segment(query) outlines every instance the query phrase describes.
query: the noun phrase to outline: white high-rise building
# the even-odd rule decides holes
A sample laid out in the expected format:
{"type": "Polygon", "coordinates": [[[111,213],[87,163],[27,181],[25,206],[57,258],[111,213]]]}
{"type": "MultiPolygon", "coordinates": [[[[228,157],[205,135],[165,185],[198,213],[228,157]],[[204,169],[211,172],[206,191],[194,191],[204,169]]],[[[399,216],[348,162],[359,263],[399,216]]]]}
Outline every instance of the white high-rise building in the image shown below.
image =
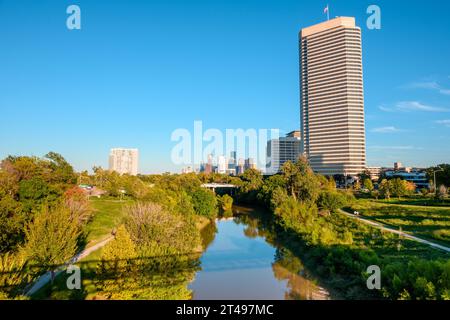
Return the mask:
{"type": "Polygon", "coordinates": [[[228,169],[227,160],[225,156],[221,155],[218,157],[218,161],[217,172],[221,174],[226,174],[228,169]]]}
{"type": "Polygon", "coordinates": [[[339,17],[316,25],[302,29],[299,36],[300,59],[301,97],[301,124],[303,151],[307,157],[312,168],[316,172],[326,175],[347,175],[354,176],[364,171],[366,164],[364,109],[361,34],[360,28],[355,25],[355,19],[351,17],[339,17]]]}
{"type": "Polygon", "coordinates": [[[301,144],[300,131],[292,131],[285,136],[287,137],[281,137],[277,139],[272,139],[267,142],[266,159],[266,174],[275,174],[279,172],[281,167],[285,162],[290,161],[294,162],[297,161],[301,153],[301,144]]]}
{"type": "Polygon", "coordinates": [[[118,172],[120,174],[124,174],[137,175],[138,171],[138,159],[139,153],[137,149],[114,148],[110,150],[109,161],[109,170],[118,172]]]}

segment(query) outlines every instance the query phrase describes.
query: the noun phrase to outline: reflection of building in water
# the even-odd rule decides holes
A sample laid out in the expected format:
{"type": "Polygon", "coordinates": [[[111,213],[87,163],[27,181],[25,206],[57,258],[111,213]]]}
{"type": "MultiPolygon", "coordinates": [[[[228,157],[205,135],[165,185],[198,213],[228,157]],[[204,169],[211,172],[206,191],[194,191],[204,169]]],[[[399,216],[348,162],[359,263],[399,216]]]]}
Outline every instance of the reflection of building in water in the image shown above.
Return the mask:
{"type": "MultiPolygon", "coordinates": [[[[285,293],[285,300],[330,300],[329,293],[325,289],[319,286],[312,281],[303,276],[299,273],[294,272],[283,266],[281,262],[277,262],[272,265],[273,272],[275,277],[279,280],[287,280],[287,288],[290,290],[285,293]]],[[[299,259],[294,257],[294,259],[300,260],[299,259]]]]}

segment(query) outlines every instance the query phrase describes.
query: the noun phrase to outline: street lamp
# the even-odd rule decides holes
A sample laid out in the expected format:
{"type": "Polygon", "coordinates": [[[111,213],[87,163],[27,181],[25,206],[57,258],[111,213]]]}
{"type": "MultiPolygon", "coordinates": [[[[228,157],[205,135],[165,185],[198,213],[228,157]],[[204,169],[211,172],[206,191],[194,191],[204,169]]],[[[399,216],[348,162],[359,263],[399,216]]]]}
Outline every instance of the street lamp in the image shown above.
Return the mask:
{"type": "Polygon", "coordinates": [[[439,167],[438,167],[439,169],[438,170],[434,170],[433,172],[434,180],[433,179],[434,183],[435,195],[437,194],[437,190],[436,177],[436,172],[444,171],[444,169],[443,169],[439,167]]]}

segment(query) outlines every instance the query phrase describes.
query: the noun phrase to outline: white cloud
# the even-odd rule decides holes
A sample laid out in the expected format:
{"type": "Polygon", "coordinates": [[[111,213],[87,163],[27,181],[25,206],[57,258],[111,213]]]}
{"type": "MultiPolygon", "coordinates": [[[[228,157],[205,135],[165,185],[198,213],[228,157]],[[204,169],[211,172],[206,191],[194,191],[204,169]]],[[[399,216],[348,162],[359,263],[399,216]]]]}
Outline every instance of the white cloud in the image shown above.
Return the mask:
{"type": "Polygon", "coordinates": [[[433,106],[422,104],[421,102],[415,101],[400,101],[402,102],[398,102],[395,106],[395,108],[401,111],[415,111],[434,112],[446,112],[450,111],[449,109],[433,106]]]}
{"type": "Polygon", "coordinates": [[[421,82],[415,82],[410,84],[405,87],[410,88],[416,89],[415,88],[423,89],[427,89],[437,91],[442,94],[446,95],[450,95],[450,89],[445,88],[443,87],[435,81],[425,81],[421,82]]]}
{"type": "Polygon", "coordinates": [[[387,107],[382,105],[378,107],[381,111],[386,112],[396,112],[400,111],[405,112],[413,111],[432,112],[450,112],[450,109],[434,106],[424,104],[418,101],[401,101],[397,103],[392,107],[387,107]]]}
{"type": "Polygon", "coordinates": [[[397,128],[393,126],[387,126],[385,127],[381,127],[372,129],[371,132],[378,133],[393,133],[402,131],[402,130],[397,128]]]}
{"type": "Polygon", "coordinates": [[[395,111],[391,108],[389,108],[384,106],[380,106],[378,107],[381,111],[388,112],[392,112],[395,111]]]}
{"type": "Polygon", "coordinates": [[[436,121],[437,124],[441,124],[447,127],[450,127],[450,119],[446,119],[444,120],[440,120],[436,121]]]}
{"type": "Polygon", "coordinates": [[[424,82],[416,82],[412,83],[406,87],[413,88],[430,89],[438,89],[440,88],[439,84],[435,81],[428,81],[424,82]]]}

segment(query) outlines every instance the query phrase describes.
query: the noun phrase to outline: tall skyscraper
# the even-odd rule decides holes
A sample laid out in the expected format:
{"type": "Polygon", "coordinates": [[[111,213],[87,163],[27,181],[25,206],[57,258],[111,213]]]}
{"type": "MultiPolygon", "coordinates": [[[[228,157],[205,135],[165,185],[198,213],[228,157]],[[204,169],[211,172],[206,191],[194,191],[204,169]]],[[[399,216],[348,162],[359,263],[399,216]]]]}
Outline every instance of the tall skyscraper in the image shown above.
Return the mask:
{"type": "Polygon", "coordinates": [[[138,171],[138,149],[114,148],[110,150],[109,161],[109,168],[111,171],[115,171],[120,174],[124,174],[137,175],[138,171]]]}
{"type": "Polygon", "coordinates": [[[281,137],[277,139],[272,139],[267,142],[266,157],[266,173],[271,174],[275,174],[279,172],[281,167],[285,162],[290,161],[295,162],[301,154],[301,144],[300,131],[292,131],[285,136],[287,137],[281,137]]]}
{"type": "Polygon", "coordinates": [[[366,165],[363,83],[361,36],[361,29],[355,25],[355,19],[351,17],[339,17],[301,30],[299,37],[300,61],[301,101],[301,124],[303,151],[307,157],[313,170],[324,175],[331,175],[340,174],[353,176],[363,171],[366,165]]]}

